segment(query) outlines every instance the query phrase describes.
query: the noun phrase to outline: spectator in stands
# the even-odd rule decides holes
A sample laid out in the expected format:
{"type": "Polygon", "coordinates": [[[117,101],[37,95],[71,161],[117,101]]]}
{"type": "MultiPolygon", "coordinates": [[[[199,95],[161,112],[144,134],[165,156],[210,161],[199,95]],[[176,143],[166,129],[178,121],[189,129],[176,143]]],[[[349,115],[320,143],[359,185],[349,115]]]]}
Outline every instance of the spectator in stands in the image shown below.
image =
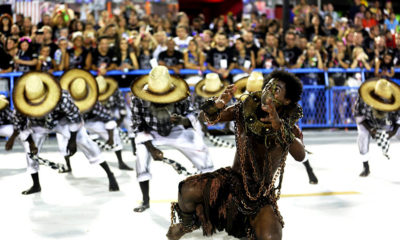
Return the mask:
{"type": "Polygon", "coordinates": [[[129,44],[127,39],[122,39],[120,42],[119,48],[119,52],[117,53],[118,57],[118,70],[120,70],[126,72],[130,70],[138,69],[139,67],[135,52],[133,51],[129,48],[129,44]]]}
{"type": "Polygon", "coordinates": [[[186,50],[189,44],[189,41],[193,39],[188,33],[188,26],[184,25],[178,25],[178,26],[176,29],[176,33],[177,37],[173,38],[173,40],[179,51],[182,53],[186,50]]]}
{"type": "Polygon", "coordinates": [[[364,52],[363,48],[359,47],[355,47],[353,50],[352,55],[353,63],[352,61],[351,68],[365,68],[368,70],[372,69],[371,68],[370,65],[368,61],[368,55],[364,52]]]}
{"type": "Polygon", "coordinates": [[[4,34],[6,37],[10,35],[11,35],[11,28],[13,24],[12,19],[12,17],[8,14],[4,13],[6,14],[2,14],[0,18],[0,32],[4,34]]]}
{"type": "Polygon", "coordinates": [[[376,20],[377,19],[372,18],[372,14],[370,10],[371,9],[367,9],[365,13],[364,19],[362,19],[362,24],[364,28],[368,31],[373,27],[377,25],[378,24],[376,20]]]}
{"type": "Polygon", "coordinates": [[[184,51],[183,55],[184,61],[184,67],[187,69],[195,69],[201,71],[205,71],[206,69],[204,62],[205,64],[205,55],[201,50],[199,47],[197,42],[193,39],[189,41],[189,43],[188,48],[184,51]]]}
{"type": "MultiPolygon", "coordinates": [[[[157,44],[153,37],[148,33],[144,33],[137,36],[135,41],[136,51],[136,55],[138,59],[139,67],[141,69],[150,69],[152,68],[151,61],[156,63],[157,63],[157,59],[153,59],[153,54],[154,50],[157,45],[157,44]]],[[[155,65],[153,62],[153,66],[156,66],[155,65]]]]}
{"type": "Polygon", "coordinates": [[[22,35],[23,36],[31,37],[29,36],[31,36],[32,28],[33,27],[32,24],[31,17],[24,17],[23,25],[21,29],[22,35]]]}
{"type": "Polygon", "coordinates": [[[2,59],[2,61],[0,61],[0,73],[7,73],[12,71],[13,67],[13,58],[6,52],[4,48],[0,48],[0,59],[2,59]]]}
{"type": "Polygon", "coordinates": [[[298,57],[302,54],[301,50],[297,47],[296,47],[295,43],[296,35],[292,32],[287,32],[285,35],[285,44],[286,44],[283,50],[285,61],[286,66],[289,68],[294,68],[296,65],[298,57]]]}
{"type": "Polygon", "coordinates": [[[50,55],[50,46],[46,45],[43,45],[40,49],[40,53],[38,59],[36,67],[36,70],[46,72],[52,73],[55,69],[56,65],[54,60],[50,55]]]}
{"type": "Polygon", "coordinates": [[[227,43],[227,39],[226,35],[222,33],[218,33],[215,37],[216,42],[215,47],[210,50],[207,54],[207,61],[206,59],[208,69],[214,72],[218,73],[223,80],[227,80],[231,82],[230,75],[231,70],[233,70],[235,66],[235,61],[233,53],[228,47],[227,43]]]}
{"type": "Polygon", "coordinates": [[[91,66],[92,59],[92,55],[90,51],[86,48],[83,45],[84,40],[82,32],[76,32],[72,34],[72,38],[73,48],[68,49],[67,52],[67,57],[64,63],[65,65],[60,66],[60,70],[64,70],[73,69],[75,68],[89,70],[91,66]]]}
{"type": "MultiPolygon", "coordinates": [[[[342,40],[335,42],[333,48],[332,55],[328,66],[331,68],[342,68],[346,69],[349,68],[351,61],[349,56],[346,51],[346,48],[342,40]]],[[[334,118],[336,123],[340,123],[341,124],[346,123],[346,109],[349,109],[346,99],[346,92],[342,90],[340,91],[333,91],[333,101],[335,114],[337,114],[334,118]]],[[[347,74],[344,72],[336,72],[329,75],[329,87],[340,86],[345,86],[347,78],[347,74]]]]}
{"type": "Polygon", "coordinates": [[[393,51],[391,50],[386,50],[382,56],[382,58],[375,58],[375,69],[374,73],[376,77],[380,78],[384,78],[389,79],[393,77],[394,77],[395,72],[394,70],[393,55],[393,51]]]}
{"type": "Polygon", "coordinates": [[[63,67],[67,65],[68,59],[68,51],[67,53],[68,47],[68,39],[64,37],[60,37],[58,40],[58,48],[55,53],[54,55],[55,67],[58,70],[67,70],[63,67]]]}
{"type": "Polygon", "coordinates": [[[50,55],[53,56],[54,56],[55,52],[58,48],[58,46],[54,43],[52,39],[52,35],[53,31],[51,27],[46,25],[42,28],[43,32],[43,42],[45,45],[49,45],[51,49],[51,51],[50,55]]]}
{"type": "Polygon", "coordinates": [[[324,36],[326,35],[325,32],[322,27],[321,21],[319,15],[314,15],[312,16],[311,25],[307,27],[305,32],[307,37],[309,41],[311,41],[313,40],[315,36],[324,36]]]}
{"type": "Polygon", "coordinates": [[[180,51],[176,50],[175,49],[175,42],[172,38],[168,38],[167,41],[167,50],[160,53],[158,59],[158,64],[162,66],[166,66],[169,70],[174,70],[175,74],[179,74],[181,69],[183,68],[183,63],[184,63],[183,59],[183,55],[180,51]]]}
{"type": "Polygon", "coordinates": [[[260,47],[256,46],[253,32],[251,31],[245,31],[243,34],[243,38],[245,42],[245,46],[246,50],[251,51],[253,52],[254,56],[258,56],[257,55],[259,48],[260,47]]]}
{"type": "Polygon", "coordinates": [[[265,68],[267,69],[276,68],[284,65],[285,62],[284,57],[283,51],[279,49],[276,45],[277,40],[274,34],[268,33],[267,32],[266,39],[266,44],[264,48],[260,48],[260,49],[257,54],[256,64],[257,68],[265,68]]]}
{"type": "Polygon", "coordinates": [[[158,57],[159,53],[166,50],[167,48],[166,44],[167,36],[165,32],[166,31],[158,31],[160,32],[156,32],[153,36],[157,43],[157,45],[153,53],[153,58],[158,59],[158,57]]]}
{"type": "Polygon", "coordinates": [[[43,14],[42,12],[41,21],[37,24],[37,28],[40,29],[44,26],[48,25],[49,27],[51,24],[51,18],[50,14],[49,14],[45,12],[43,14]]]}
{"type": "MultiPolygon", "coordinates": [[[[5,48],[4,48],[7,55],[11,56],[11,57],[13,60],[15,55],[16,56],[18,52],[18,41],[19,39],[12,36],[11,36],[6,39],[5,48]]],[[[11,64],[13,65],[12,67],[14,68],[14,63],[11,64]]]]}
{"type": "Polygon", "coordinates": [[[200,34],[201,40],[202,41],[198,41],[199,46],[202,50],[203,52],[207,54],[211,49],[213,44],[213,35],[212,31],[208,30],[204,30],[203,33],[200,34]]]}
{"type": "Polygon", "coordinates": [[[31,45],[32,41],[29,37],[23,37],[19,39],[18,47],[18,51],[16,55],[14,58],[15,70],[21,72],[28,72],[36,69],[37,59],[38,55],[33,50],[31,45]]]}
{"type": "Polygon", "coordinates": [[[334,27],[333,20],[333,19],[331,15],[325,15],[324,20],[324,25],[323,29],[326,36],[337,36],[338,34],[338,30],[334,27]]]}
{"type": "Polygon", "coordinates": [[[254,53],[250,50],[247,50],[244,45],[244,41],[243,38],[239,38],[237,39],[236,39],[234,55],[234,59],[236,60],[236,67],[234,67],[241,70],[245,73],[243,74],[238,74],[233,77],[233,81],[235,82],[240,79],[249,75],[253,70],[256,66],[256,62],[254,53]]]}
{"type": "Polygon", "coordinates": [[[98,46],[92,53],[92,58],[91,69],[97,71],[99,75],[105,75],[109,70],[113,70],[117,68],[117,61],[118,59],[113,50],[109,48],[108,39],[109,38],[101,36],[98,40],[98,46]]]}
{"type": "Polygon", "coordinates": [[[396,30],[399,25],[399,23],[397,19],[396,18],[396,14],[393,12],[391,12],[388,19],[387,17],[386,20],[384,22],[384,30],[388,30],[392,32],[393,33],[395,33],[396,30]]]}

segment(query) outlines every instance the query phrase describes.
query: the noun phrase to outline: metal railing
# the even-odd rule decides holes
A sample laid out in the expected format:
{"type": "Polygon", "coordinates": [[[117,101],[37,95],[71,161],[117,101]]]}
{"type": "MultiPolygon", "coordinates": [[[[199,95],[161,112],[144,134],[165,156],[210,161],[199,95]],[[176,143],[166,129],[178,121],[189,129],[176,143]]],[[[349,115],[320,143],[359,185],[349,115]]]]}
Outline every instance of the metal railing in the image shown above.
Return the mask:
{"type": "MultiPolygon", "coordinates": [[[[357,68],[352,69],[332,68],[327,69],[326,71],[314,68],[304,68],[300,69],[284,69],[295,74],[302,74],[315,73],[321,75],[321,85],[304,85],[304,89],[301,104],[304,111],[304,118],[299,123],[302,128],[320,128],[343,127],[356,127],[352,111],[352,107],[358,92],[358,87],[353,87],[339,86],[329,87],[329,74],[334,73],[360,73],[362,82],[366,79],[366,73],[370,72],[374,73],[374,69],[369,70],[357,68]]],[[[15,81],[24,73],[18,72],[13,72],[9,73],[4,73],[0,74],[0,78],[9,78],[9,92],[0,92],[1,93],[11,98],[15,81]]],[[[110,76],[118,76],[122,75],[129,76],[137,76],[149,74],[150,70],[133,70],[128,72],[124,72],[115,70],[106,73],[110,76]]],[[[198,70],[183,69],[178,73],[181,75],[199,75],[198,70]]],[[[275,69],[256,69],[253,71],[259,71],[266,75],[275,69]]],[[[234,68],[231,72],[232,75],[243,73],[243,71],[234,68]]],[[[63,71],[59,71],[52,74],[57,77],[62,75],[63,71]]],[[[121,92],[129,92],[130,88],[121,88],[121,92]]],[[[396,68],[394,73],[400,73],[400,68],[396,68]]],[[[129,77],[125,79],[130,81],[134,79],[129,77]]],[[[90,72],[94,75],[98,73],[94,71],[90,72]]],[[[201,74],[210,73],[208,70],[201,74]]],[[[175,74],[171,69],[170,74],[175,74]]],[[[192,86],[191,91],[195,91],[192,86]]],[[[11,100],[11,108],[13,104],[11,100]]]]}

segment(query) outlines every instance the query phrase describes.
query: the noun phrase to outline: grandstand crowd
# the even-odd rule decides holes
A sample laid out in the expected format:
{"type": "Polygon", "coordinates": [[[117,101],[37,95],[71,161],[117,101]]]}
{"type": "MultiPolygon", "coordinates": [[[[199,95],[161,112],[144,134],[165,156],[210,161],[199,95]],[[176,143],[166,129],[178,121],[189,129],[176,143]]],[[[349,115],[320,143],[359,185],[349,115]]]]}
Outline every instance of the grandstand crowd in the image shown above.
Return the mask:
{"type": "MultiPolygon", "coordinates": [[[[33,25],[29,17],[18,14],[15,23],[9,14],[3,14],[0,19],[0,45],[1,73],[16,71],[23,72],[38,70],[50,72],[75,68],[94,70],[103,75],[112,70],[127,71],[137,69],[150,69],[156,65],[164,65],[177,74],[183,69],[197,69],[200,75],[207,69],[219,74],[222,79],[232,82],[244,75],[235,76],[230,73],[232,69],[241,69],[246,74],[257,68],[266,69],[283,67],[290,68],[312,68],[325,69],[334,67],[376,69],[367,76],[394,78],[394,67],[400,65],[400,44],[399,23],[390,1],[381,6],[379,1],[365,1],[355,0],[347,12],[339,14],[332,4],[325,4],[320,11],[316,5],[308,5],[306,0],[302,0],[291,9],[291,24],[285,31],[281,20],[267,18],[265,14],[252,13],[250,17],[234,16],[230,14],[213,19],[210,23],[206,23],[204,15],[200,13],[196,16],[188,16],[183,12],[168,12],[164,17],[157,14],[145,14],[129,1],[122,2],[112,14],[105,10],[100,13],[97,20],[93,12],[74,12],[66,5],[59,5],[55,11],[42,14],[41,22],[33,25]]],[[[361,82],[360,74],[333,73],[329,77],[329,86],[359,86],[361,82]]],[[[304,85],[325,85],[322,77],[314,72],[301,75],[304,85]]],[[[123,75],[117,77],[121,87],[127,87],[130,83],[123,75]]]]}

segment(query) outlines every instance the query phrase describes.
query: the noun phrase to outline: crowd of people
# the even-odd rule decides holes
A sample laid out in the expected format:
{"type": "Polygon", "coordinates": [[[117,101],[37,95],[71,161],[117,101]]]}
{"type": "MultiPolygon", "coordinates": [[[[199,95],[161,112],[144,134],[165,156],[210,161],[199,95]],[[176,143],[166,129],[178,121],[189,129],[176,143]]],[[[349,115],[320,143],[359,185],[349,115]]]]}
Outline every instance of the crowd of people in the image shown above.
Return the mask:
{"type": "MultiPolygon", "coordinates": [[[[206,24],[204,14],[189,17],[183,12],[169,12],[164,16],[153,14],[147,15],[137,11],[132,3],[125,1],[119,5],[118,14],[111,14],[104,9],[96,20],[92,11],[84,14],[70,10],[67,5],[61,5],[51,13],[43,13],[39,24],[32,24],[30,17],[19,14],[14,22],[10,15],[4,14],[0,17],[1,47],[1,57],[9,61],[2,61],[1,72],[40,70],[49,72],[77,68],[98,71],[101,75],[112,69],[124,71],[136,69],[150,69],[156,65],[165,65],[179,75],[180,69],[197,69],[200,73],[207,69],[218,73],[221,78],[233,82],[244,75],[234,76],[230,73],[233,68],[241,69],[246,75],[256,68],[266,69],[283,67],[290,68],[312,68],[325,69],[331,67],[376,69],[370,76],[393,78],[395,74],[393,68],[400,64],[400,36],[398,32],[399,23],[389,0],[383,7],[378,0],[371,3],[356,1],[348,12],[339,17],[332,4],[326,4],[320,11],[316,5],[308,5],[305,0],[301,0],[298,5],[291,9],[292,16],[289,28],[284,30],[281,21],[267,18],[265,14],[260,15],[255,12],[249,17],[236,17],[229,14],[218,17],[206,24]],[[86,20],[81,20],[83,14],[86,20]]],[[[330,75],[330,86],[360,85],[360,74],[334,73],[330,75]]],[[[307,85],[325,84],[322,77],[314,73],[308,73],[301,76],[303,83],[307,85]]],[[[127,86],[131,82],[121,75],[119,81],[122,86],[127,86]]]]}
{"type": "MultiPolygon", "coordinates": [[[[281,239],[283,220],[277,205],[287,155],[304,164],[311,184],[318,184],[302,142],[302,133],[296,123],[304,116],[300,103],[304,85],[323,85],[317,73],[305,73],[298,77],[283,70],[276,70],[265,77],[255,68],[312,68],[325,69],[329,67],[376,69],[371,75],[380,79],[363,82],[356,74],[337,73],[330,76],[330,86],[360,86],[360,94],[355,96],[355,113],[359,135],[358,140],[363,167],[362,177],[369,176],[368,149],[370,138],[379,138],[383,153],[388,159],[389,139],[399,135],[400,86],[391,81],[400,51],[399,25],[389,1],[382,9],[377,0],[369,8],[357,0],[346,17],[339,17],[331,4],[324,5],[323,12],[302,0],[293,10],[293,24],[284,32],[280,22],[255,14],[240,21],[230,15],[218,17],[208,25],[201,13],[190,20],[185,13],[169,13],[164,17],[156,15],[140,15],[127,1],[120,5],[120,15],[103,11],[97,22],[91,13],[86,13],[86,21],[81,21],[79,14],[62,5],[51,15],[45,13],[37,26],[32,25],[29,18],[19,15],[15,24],[7,14],[0,19],[2,72],[16,71],[25,73],[16,82],[12,99],[0,96],[0,135],[8,138],[5,148],[10,151],[17,137],[23,145],[33,185],[21,194],[27,195],[40,192],[39,163],[45,161],[38,156],[47,134],[57,134],[58,147],[66,162],[66,168],[47,160],[47,165],[57,168],[63,173],[72,171],[70,158],[80,150],[91,163],[100,165],[107,175],[110,191],[119,191],[119,185],[107,162],[101,158],[101,149],[88,134],[99,135],[105,145],[114,151],[121,170],[134,170],[123,161],[121,153],[123,146],[119,126],[124,126],[128,131],[136,161],[135,169],[144,202],[133,210],[140,213],[150,208],[151,159],[168,162],[178,171],[184,171],[177,162],[165,158],[160,146],[170,146],[182,152],[200,173],[179,183],[179,202],[172,205],[172,214],[177,214],[180,220],[171,224],[167,237],[175,240],[202,226],[204,235],[211,235],[218,229],[235,236],[262,239],[281,239]],[[233,166],[215,170],[204,137],[210,136],[205,126],[219,122],[235,122],[236,151],[233,166]],[[131,78],[123,73],[134,69],[151,69],[150,73],[139,78],[130,85],[131,78]],[[177,77],[183,68],[211,72],[203,77],[195,76],[177,77]],[[131,85],[130,107],[118,87],[131,85]],[[119,70],[123,72],[116,80],[106,76],[109,70],[119,70]],[[59,70],[66,72],[57,80],[48,73],[59,70]],[[190,95],[187,83],[195,85],[194,95],[190,95]],[[236,76],[230,72],[234,69],[240,69],[244,72],[236,76]],[[97,71],[97,78],[84,69],[97,71]],[[15,107],[14,112],[9,107],[11,99],[15,107]],[[176,74],[170,76],[169,69],[176,74]]],[[[313,104],[309,97],[306,102],[313,104]]]]}

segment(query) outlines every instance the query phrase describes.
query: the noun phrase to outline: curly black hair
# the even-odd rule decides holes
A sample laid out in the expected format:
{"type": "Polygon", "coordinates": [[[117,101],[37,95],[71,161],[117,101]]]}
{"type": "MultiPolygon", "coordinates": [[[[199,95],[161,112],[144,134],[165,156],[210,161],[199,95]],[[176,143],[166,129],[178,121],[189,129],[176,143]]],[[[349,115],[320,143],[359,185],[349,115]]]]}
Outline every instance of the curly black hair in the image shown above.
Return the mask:
{"type": "Polygon", "coordinates": [[[284,82],[286,87],[286,93],[285,98],[290,99],[292,103],[297,103],[301,98],[302,93],[303,89],[303,85],[300,79],[293,74],[283,70],[275,70],[269,74],[264,80],[263,85],[263,90],[266,85],[271,79],[277,79],[280,81],[284,82]]]}

